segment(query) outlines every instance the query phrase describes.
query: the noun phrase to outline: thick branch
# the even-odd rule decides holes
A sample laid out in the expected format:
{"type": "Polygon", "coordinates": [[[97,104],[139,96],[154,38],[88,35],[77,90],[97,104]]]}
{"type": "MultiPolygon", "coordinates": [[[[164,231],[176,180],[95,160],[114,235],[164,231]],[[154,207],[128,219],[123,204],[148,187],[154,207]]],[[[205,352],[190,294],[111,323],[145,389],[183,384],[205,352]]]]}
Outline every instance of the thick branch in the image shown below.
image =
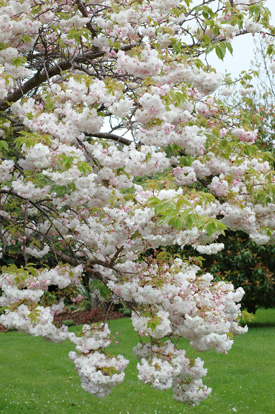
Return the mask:
{"type": "MultiPolygon", "coordinates": [[[[81,1],[82,0],[76,0],[76,3],[80,12],[81,12],[84,17],[89,17],[85,7],[81,1]]],[[[89,29],[93,36],[94,37],[98,36],[91,23],[92,22],[88,22],[86,25],[88,29],[89,29]]]]}
{"type": "MultiPolygon", "coordinates": [[[[4,100],[0,101],[0,111],[3,111],[7,109],[11,103],[15,102],[22,98],[25,94],[38,87],[46,81],[55,76],[73,67],[73,63],[89,63],[90,60],[96,59],[105,55],[105,52],[101,51],[101,52],[90,51],[80,56],[73,57],[67,60],[64,59],[57,63],[46,71],[44,70],[36,73],[32,78],[27,81],[21,86],[10,93],[8,95],[4,100]]],[[[121,50],[127,51],[138,45],[134,44],[132,45],[126,45],[121,47],[121,50]]],[[[116,52],[119,51],[115,49],[116,52]]]]}
{"type": "MultiPolygon", "coordinates": [[[[9,93],[5,100],[0,102],[0,110],[4,110],[8,108],[10,103],[16,102],[20,99],[26,94],[35,88],[39,87],[43,83],[54,76],[63,73],[61,72],[71,68],[74,63],[70,60],[63,60],[51,67],[47,71],[45,70],[38,72],[30,79],[23,84],[20,88],[16,89],[11,93],[9,93]]],[[[104,51],[90,56],[93,58],[99,57],[104,55],[104,51]]],[[[80,58],[76,58],[75,61],[76,61],[80,58]]],[[[81,57],[81,61],[83,58],[85,57],[81,57]]]]}
{"type": "Polygon", "coordinates": [[[93,137],[100,138],[108,139],[116,141],[129,146],[133,141],[127,139],[115,134],[109,133],[95,133],[97,134],[93,134],[92,133],[93,137]]]}
{"type": "MultiPolygon", "coordinates": [[[[74,258],[71,257],[60,251],[55,251],[56,256],[57,256],[64,262],[72,265],[75,266],[79,264],[83,264],[83,262],[79,261],[74,258]]],[[[89,267],[85,266],[85,264],[84,263],[85,272],[88,276],[95,277],[103,281],[104,281],[104,276],[102,276],[100,272],[96,271],[89,267]]],[[[93,260],[86,263],[91,266],[96,265],[101,265],[102,267],[111,268],[115,270],[116,270],[112,265],[99,260],[93,260]]]]}

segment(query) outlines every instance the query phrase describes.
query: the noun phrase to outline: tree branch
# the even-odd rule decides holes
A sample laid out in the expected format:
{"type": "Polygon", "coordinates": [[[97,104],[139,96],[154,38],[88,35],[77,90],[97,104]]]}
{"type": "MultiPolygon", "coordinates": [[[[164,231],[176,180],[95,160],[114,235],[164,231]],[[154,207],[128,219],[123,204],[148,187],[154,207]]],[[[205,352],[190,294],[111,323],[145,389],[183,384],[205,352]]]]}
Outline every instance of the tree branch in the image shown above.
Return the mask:
{"type": "MultiPolygon", "coordinates": [[[[82,13],[83,17],[89,17],[85,7],[81,1],[82,0],[76,0],[76,3],[80,12],[82,13]]],[[[93,36],[93,37],[97,37],[97,34],[92,25],[91,22],[88,22],[86,25],[87,27],[90,31],[93,36]]]]}
{"type": "MultiPolygon", "coordinates": [[[[57,63],[46,71],[39,71],[30,79],[24,83],[21,87],[16,89],[8,95],[5,99],[0,101],[0,111],[4,111],[9,107],[11,103],[18,101],[20,99],[26,94],[35,88],[39,87],[43,83],[49,79],[73,67],[73,63],[89,63],[90,60],[96,59],[105,55],[104,51],[95,52],[94,50],[86,53],[80,56],[73,57],[70,59],[64,59],[57,63]]],[[[137,46],[137,43],[132,45],[126,45],[121,47],[121,50],[128,51],[137,46]]],[[[119,50],[113,49],[117,52],[119,50]]]]}
{"type": "Polygon", "coordinates": [[[127,139],[115,134],[109,133],[95,133],[97,134],[92,134],[93,137],[100,138],[108,139],[116,141],[129,146],[133,141],[127,139]]]}

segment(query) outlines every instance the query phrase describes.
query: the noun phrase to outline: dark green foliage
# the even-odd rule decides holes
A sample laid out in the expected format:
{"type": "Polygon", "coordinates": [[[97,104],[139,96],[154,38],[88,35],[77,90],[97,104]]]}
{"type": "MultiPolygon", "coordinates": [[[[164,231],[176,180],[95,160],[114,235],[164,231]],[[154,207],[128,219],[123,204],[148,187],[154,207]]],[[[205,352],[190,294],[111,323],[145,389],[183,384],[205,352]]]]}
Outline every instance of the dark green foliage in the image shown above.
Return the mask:
{"type": "Polygon", "coordinates": [[[275,246],[271,245],[258,245],[254,242],[243,232],[232,232],[227,231],[225,236],[219,236],[218,243],[224,243],[224,249],[215,255],[198,254],[196,250],[189,246],[185,246],[183,250],[176,246],[170,246],[165,248],[168,254],[174,255],[175,254],[190,260],[201,268],[198,273],[202,273],[210,272],[214,277],[215,281],[221,280],[225,281],[232,282],[235,288],[241,287],[245,290],[245,294],[242,300],[242,309],[246,308],[249,313],[255,313],[258,308],[270,308],[275,307],[275,246]]]}
{"type": "Polygon", "coordinates": [[[74,325],[74,321],[70,319],[66,320],[64,320],[63,322],[63,326],[64,325],[69,327],[74,325]]]}
{"type": "Polygon", "coordinates": [[[213,256],[202,255],[204,258],[203,267],[208,271],[214,275],[216,280],[227,280],[232,282],[236,288],[242,286],[246,293],[242,301],[242,307],[253,313],[260,307],[268,308],[275,307],[275,246],[269,245],[258,245],[251,240],[247,235],[241,232],[229,232],[226,237],[220,237],[218,242],[223,242],[225,246],[224,250],[213,256]]]}

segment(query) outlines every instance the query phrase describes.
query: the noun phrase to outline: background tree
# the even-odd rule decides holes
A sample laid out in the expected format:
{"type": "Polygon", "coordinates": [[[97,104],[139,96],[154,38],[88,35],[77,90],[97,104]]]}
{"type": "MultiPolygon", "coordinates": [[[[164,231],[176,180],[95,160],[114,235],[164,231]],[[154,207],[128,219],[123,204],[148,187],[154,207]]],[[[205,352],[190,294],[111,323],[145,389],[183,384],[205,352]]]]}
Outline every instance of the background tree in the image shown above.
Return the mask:
{"type": "Polygon", "coordinates": [[[1,281],[3,313],[0,320],[5,326],[58,342],[69,339],[76,345],[76,352],[70,353],[85,390],[102,397],[123,380],[127,361],[120,355],[116,357],[107,353],[110,332],[106,323],[83,327],[82,338],[54,325],[52,315],[62,309],[63,303],[43,307],[43,294],[54,285],[61,289],[78,284],[81,277],[97,279],[108,303],[123,301],[133,310],[132,322],[142,341],[134,350],[141,362],[138,366],[140,379],[158,389],[173,388],[174,398],[188,404],[197,404],[210,393],[200,378],[206,374],[202,360],[186,358],[185,351],[176,348],[172,338],[185,337],[197,351],[205,351],[212,348],[225,353],[231,348],[233,336],[246,331],[238,325],[243,290],[223,282],[213,283],[211,274],[198,274],[199,268],[181,259],[160,254],[147,259],[144,252],[173,244],[195,246],[199,250],[217,253],[224,246],[216,240],[226,229],[242,231],[261,244],[274,241],[275,217],[273,156],[255,147],[257,132],[251,129],[243,116],[238,117],[210,96],[223,82],[222,76],[206,64],[205,55],[214,49],[220,58],[232,50],[230,40],[235,36],[263,31],[272,39],[275,32],[269,25],[269,12],[261,0],[193,2],[189,0],[153,1],[65,0],[0,2],[0,47],[1,175],[0,204],[2,257],[5,261],[13,244],[22,250],[24,266],[11,265],[4,267],[1,281]],[[34,265],[33,259],[49,258],[51,267],[34,265]]]}
{"type": "MultiPolygon", "coordinates": [[[[226,237],[220,237],[220,241],[224,243],[225,248],[214,257],[201,254],[204,259],[203,267],[214,275],[216,280],[220,278],[229,280],[236,286],[243,286],[245,293],[241,305],[254,314],[259,307],[274,307],[274,291],[275,287],[274,270],[274,246],[258,245],[249,238],[242,232],[226,233],[226,237]]],[[[238,83],[229,76],[226,80],[229,91],[225,90],[225,96],[222,89],[217,95],[223,104],[235,111],[234,115],[235,119],[242,118],[242,122],[248,125],[252,125],[254,129],[258,131],[258,138],[255,144],[259,148],[269,151],[274,154],[274,84],[274,74],[271,69],[273,61],[269,55],[272,49],[266,49],[266,38],[259,34],[255,40],[254,58],[251,64],[251,71],[241,74],[238,83]]],[[[187,253],[194,256],[195,250],[191,249],[187,253]]]]}
{"type": "MultiPolygon", "coordinates": [[[[268,308],[274,307],[274,291],[275,287],[274,272],[275,265],[274,258],[275,249],[273,245],[258,245],[254,242],[243,232],[227,232],[225,236],[220,237],[218,240],[224,244],[224,249],[216,254],[215,256],[206,254],[202,250],[199,258],[197,251],[190,247],[181,252],[178,248],[176,253],[188,257],[193,257],[195,261],[200,262],[204,272],[210,272],[216,281],[220,280],[232,282],[236,286],[242,286],[245,292],[241,302],[243,308],[247,309],[248,313],[255,313],[257,309],[261,307],[268,308]]],[[[172,248],[175,254],[175,247],[172,248]]]]}

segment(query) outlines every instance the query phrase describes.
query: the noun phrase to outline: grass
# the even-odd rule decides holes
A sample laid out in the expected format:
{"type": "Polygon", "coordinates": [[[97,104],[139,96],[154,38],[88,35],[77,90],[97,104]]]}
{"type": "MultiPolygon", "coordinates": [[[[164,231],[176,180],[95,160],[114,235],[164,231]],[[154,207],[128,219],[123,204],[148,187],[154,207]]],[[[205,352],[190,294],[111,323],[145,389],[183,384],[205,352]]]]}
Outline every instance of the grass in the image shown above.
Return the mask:
{"type": "MultiPolygon", "coordinates": [[[[130,360],[126,373],[126,380],[105,399],[98,399],[82,390],[77,373],[67,355],[69,351],[73,349],[73,345],[68,342],[59,345],[47,342],[40,338],[35,338],[16,332],[0,333],[1,348],[0,357],[0,414],[7,414],[109,414],[183,414],[187,413],[198,414],[224,414],[236,412],[240,414],[273,414],[275,405],[275,369],[274,365],[275,355],[275,309],[257,311],[255,322],[251,326],[248,333],[236,338],[232,350],[225,356],[211,351],[201,355],[208,370],[208,374],[204,382],[213,389],[211,396],[197,407],[187,407],[173,400],[171,392],[159,392],[137,381],[136,361],[131,350],[137,343],[137,335],[133,332],[129,319],[122,319],[110,322],[113,333],[119,330],[119,345],[112,345],[113,353],[121,353],[130,360]]],[[[182,346],[186,348],[189,356],[197,356],[196,352],[183,342],[182,346]]]]}

